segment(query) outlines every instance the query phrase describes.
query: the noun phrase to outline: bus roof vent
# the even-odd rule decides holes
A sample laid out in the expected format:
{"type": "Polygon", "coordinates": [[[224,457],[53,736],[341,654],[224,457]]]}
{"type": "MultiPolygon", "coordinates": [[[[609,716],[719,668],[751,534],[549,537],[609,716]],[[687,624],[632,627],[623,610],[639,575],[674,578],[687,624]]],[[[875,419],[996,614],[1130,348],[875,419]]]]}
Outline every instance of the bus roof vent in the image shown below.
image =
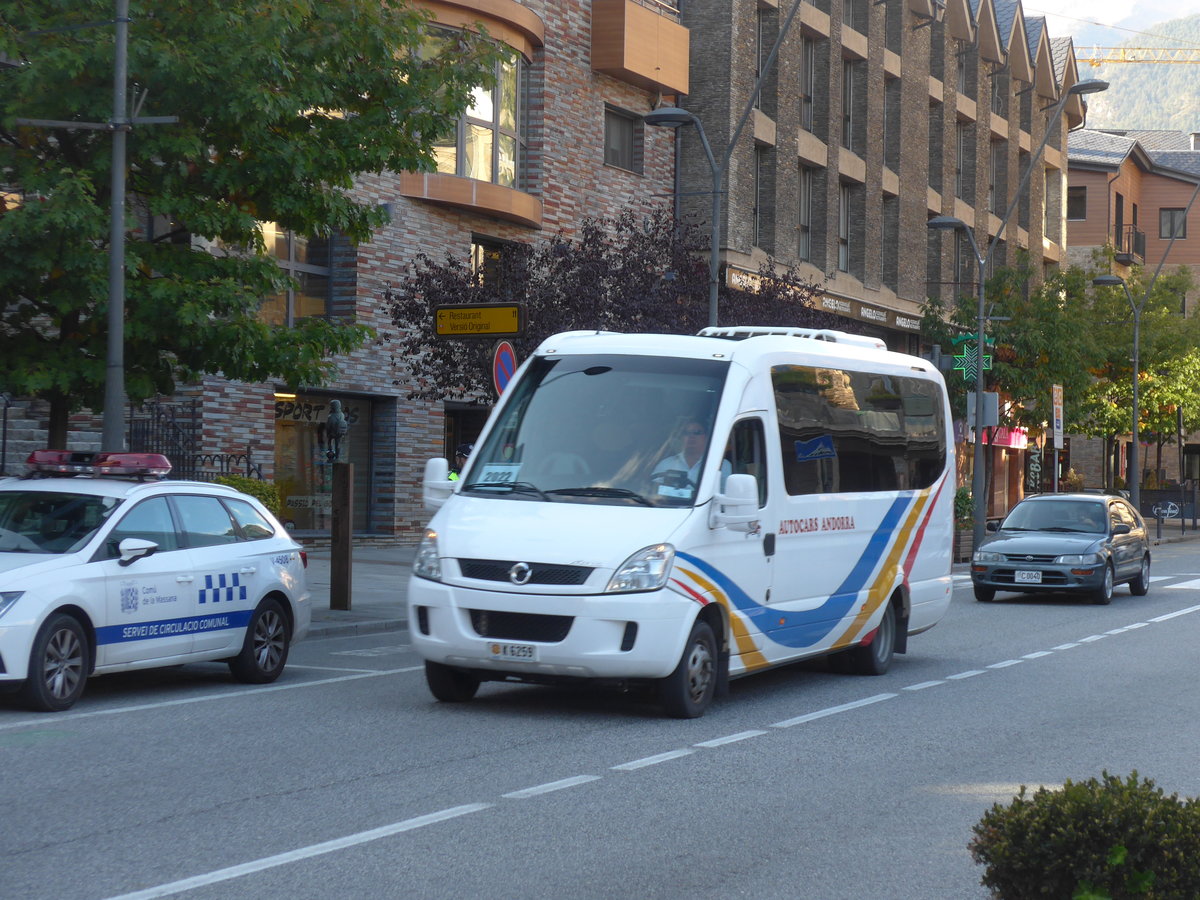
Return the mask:
{"type": "Polygon", "coordinates": [[[885,344],[881,339],[828,329],[812,329],[783,326],[753,326],[715,327],[703,328],[698,335],[735,340],[741,340],[751,337],[767,335],[779,335],[832,342],[883,350],[887,349],[885,344]]]}

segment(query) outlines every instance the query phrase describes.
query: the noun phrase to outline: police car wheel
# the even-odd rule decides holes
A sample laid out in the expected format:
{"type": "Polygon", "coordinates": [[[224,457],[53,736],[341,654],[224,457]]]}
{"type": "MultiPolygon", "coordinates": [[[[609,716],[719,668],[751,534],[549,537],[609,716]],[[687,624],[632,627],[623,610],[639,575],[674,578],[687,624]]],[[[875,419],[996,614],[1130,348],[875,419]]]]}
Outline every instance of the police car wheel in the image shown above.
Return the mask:
{"type": "Polygon", "coordinates": [[[289,633],[288,622],[278,601],[268,598],[261,603],[252,616],[247,628],[242,650],[238,655],[229,660],[229,666],[234,677],[240,682],[252,684],[263,684],[275,681],[283,671],[289,653],[289,633]]]}
{"type": "Polygon", "coordinates": [[[716,643],[711,627],[705,622],[697,621],[693,626],[676,669],[659,683],[659,698],[665,713],[674,718],[696,718],[702,716],[712,701],[717,681],[717,656],[716,643]]]}
{"type": "Polygon", "coordinates": [[[438,701],[456,703],[467,702],[474,698],[480,685],[480,679],[466,671],[432,661],[426,661],[425,666],[427,683],[431,693],[438,701]]]}
{"type": "Polygon", "coordinates": [[[90,667],[89,648],[83,629],[77,619],[63,612],[50,617],[39,630],[31,650],[28,676],[22,689],[22,699],[29,708],[38,711],[62,711],[71,707],[82,694],[90,667]]]}

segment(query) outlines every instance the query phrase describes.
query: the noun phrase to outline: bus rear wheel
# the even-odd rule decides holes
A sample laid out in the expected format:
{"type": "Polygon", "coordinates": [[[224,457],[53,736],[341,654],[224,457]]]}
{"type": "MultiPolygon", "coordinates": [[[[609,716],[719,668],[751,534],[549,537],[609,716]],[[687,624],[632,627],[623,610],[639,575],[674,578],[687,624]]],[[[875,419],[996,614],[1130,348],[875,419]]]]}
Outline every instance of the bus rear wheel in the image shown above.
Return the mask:
{"type": "Polygon", "coordinates": [[[870,643],[866,645],[861,645],[834,655],[831,659],[832,668],[839,672],[874,676],[883,675],[888,671],[894,654],[897,622],[894,604],[888,602],[880,622],[870,643]]]}

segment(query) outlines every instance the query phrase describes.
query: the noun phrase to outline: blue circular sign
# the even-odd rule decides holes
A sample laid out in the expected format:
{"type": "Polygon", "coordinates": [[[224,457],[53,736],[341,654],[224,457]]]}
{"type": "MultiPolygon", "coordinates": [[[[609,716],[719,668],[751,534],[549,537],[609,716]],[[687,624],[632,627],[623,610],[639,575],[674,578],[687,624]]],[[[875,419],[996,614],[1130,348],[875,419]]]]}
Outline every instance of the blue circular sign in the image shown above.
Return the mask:
{"type": "Polygon", "coordinates": [[[493,357],[493,381],[497,395],[502,394],[515,373],[517,366],[515,350],[509,341],[498,341],[495,347],[493,357]]]}

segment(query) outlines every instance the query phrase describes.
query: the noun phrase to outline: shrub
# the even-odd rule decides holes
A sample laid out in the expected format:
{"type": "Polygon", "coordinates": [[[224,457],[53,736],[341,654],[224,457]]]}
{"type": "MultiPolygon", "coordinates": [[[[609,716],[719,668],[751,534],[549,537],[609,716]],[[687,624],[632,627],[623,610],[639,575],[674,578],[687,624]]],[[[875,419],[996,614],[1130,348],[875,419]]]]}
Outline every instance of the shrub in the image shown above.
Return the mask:
{"type": "Polygon", "coordinates": [[[1082,475],[1076,472],[1073,468],[1069,468],[1061,483],[1061,490],[1069,492],[1077,492],[1084,490],[1084,479],[1082,475]]]}
{"type": "Polygon", "coordinates": [[[956,489],[954,497],[954,514],[956,525],[961,527],[970,525],[973,519],[974,507],[970,489],[964,485],[956,489]]]}
{"type": "Polygon", "coordinates": [[[1075,783],[1068,780],[1060,791],[1040,788],[1028,797],[1025,785],[1009,805],[995,804],[974,827],[969,847],[973,859],[987,868],[980,882],[1001,900],[1025,900],[1029,898],[1071,898],[1075,900],[1123,900],[1129,898],[1193,900],[1200,895],[1200,801],[1167,796],[1147,778],[1139,782],[1136,770],[1125,781],[1104,771],[1101,778],[1075,783]]]}
{"type": "Polygon", "coordinates": [[[271,482],[239,475],[221,475],[214,479],[215,483],[227,485],[256,498],[274,515],[278,517],[281,511],[281,499],[277,486],[271,482]]]}

